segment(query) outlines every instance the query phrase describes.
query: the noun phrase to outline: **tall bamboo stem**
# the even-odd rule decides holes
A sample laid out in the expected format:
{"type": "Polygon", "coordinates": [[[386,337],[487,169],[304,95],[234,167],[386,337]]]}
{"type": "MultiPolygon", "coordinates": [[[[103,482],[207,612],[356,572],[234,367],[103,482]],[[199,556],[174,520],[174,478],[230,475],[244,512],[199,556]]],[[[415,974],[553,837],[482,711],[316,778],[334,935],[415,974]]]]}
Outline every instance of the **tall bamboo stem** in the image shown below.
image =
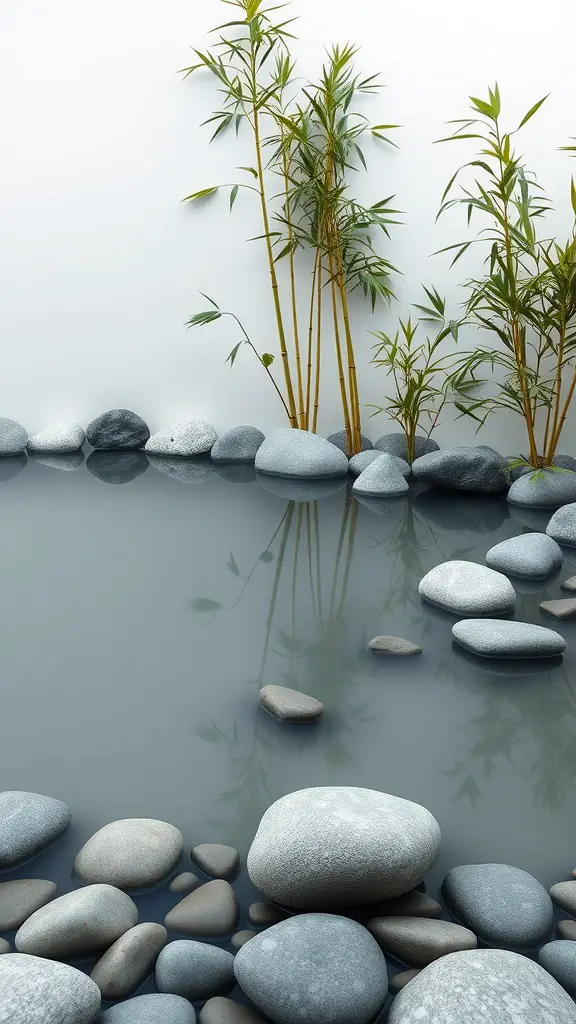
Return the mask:
{"type": "Polygon", "coordinates": [[[322,259],[320,259],[318,264],[317,281],[317,289],[316,312],[317,316],[316,329],[315,375],[314,400],[312,426],[312,432],[316,433],[317,429],[320,388],[321,348],[322,314],[322,289],[323,285],[322,280],[322,259]]]}
{"type": "Polygon", "coordinates": [[[331,296],[334,335],[340,391],[348,453],[352,454],[352,433],[348,398],[346,388],[340,332],[339,316],[335,275],[334,260],[331,248],[328,253],[330,278],[331,296]]]}
{"type": "Polygon", "coordinates": [[[310,424],[311,394],[313,351],[314,323],[314,316],[316,296],[316,283],[320,258],[320,251],[318,247],[316,249],[312,276],[308,325],[307,367],[306,384],[305,429],[309,429],[310,424]]]}
{"type": "Polygon", "coordinates": [[[289,269],[293,335],[296,370],[298,401],[298,422],[301,429],[305,429],[305,414],[303,380],[301,361],[296,286],[295,264],[293,243],[294,239],[293,224],[292,225],[289,183],[289,155],[284,147],[283,152],[283,170],[285,194],[285,205],[288,239],[291,247],[289,254],[289,269]]]}

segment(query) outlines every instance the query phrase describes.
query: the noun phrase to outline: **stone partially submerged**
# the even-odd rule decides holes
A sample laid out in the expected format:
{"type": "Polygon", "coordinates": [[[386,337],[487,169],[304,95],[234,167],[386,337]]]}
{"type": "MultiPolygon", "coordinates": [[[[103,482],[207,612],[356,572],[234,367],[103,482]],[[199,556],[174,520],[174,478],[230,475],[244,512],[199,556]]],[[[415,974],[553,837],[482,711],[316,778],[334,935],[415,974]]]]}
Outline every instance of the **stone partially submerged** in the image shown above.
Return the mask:
{"type": "Polygon", "coordinates": [[[546,508],[557,509],[566,504],[576,502],[576,473],[571,471],[544,469],[524,474],[511,485],[507,497],[508,503],[535,508],[546,508]]]}
{"type": "Polygon", "coordinates": [[[86,439],[93,448],[104,450],[129,450],[143,448],[150,435],[149,428],[142,418],[130,410],[124,409],[114,409],[101,414],[89,423],[86,429],[86,439]]]}
{"type": "Polygon", "coordinates": [[[363,470],[353,484],[353,493],[362,495],[376,497],[391,497],[407,495],[409,488],[407,482],[399,467],[395,458],[383,452],[363,470]]]}
{"type": "Polygon", "coordinates": [[[473,932],[467,928],[449,921],[414,917],[375,917],[368,922],[368,927],[382,948],[401,962],[416,967],[424,967],[448,953],[477,948],[477,939],[473,932]]]}
{"type": "Polygon", "coordinates": [[[561,566],[563,558],[561,549],[553,538],[542,533],[527,533],[503,541],[490,548],[486,555],[486,562],[489,567],[505,574],[525,579],[543,579],[561,566]]]}
{"type": "Polygon", "coordinates": [[[505,491],[509,484],[507,460],[492,449],[476,447],[454,447],[429,453],[415,460],[412,464],[412,472],[417,479],[434,487],[495,494],[505,491]]]}
{"type": "Polygon", "coordinates": [[[153,885],[160,881],[172,870],[179,859],[183,849],[183,837],[181,832],[169,823],[154,819],[133,818],[118,820],[105,825],[88,840],[77,855],[74,865],[74,873],[79,880],[85,883],[106,883],[124,889],[133,889],[153,885]]]}
{"type": "Polygon", "coordinates": [[[340,449],[325,439],[308,431],[289,428],[281,428],[271,433],[264,441],[256,454],[255,469],[261,473],[290,478],[309,478],[314,479],[342,477],[348,473],[348,459],[340,449]]]}
{"type": "Polygon", "coordinates": [[[214,462],[223,463],[253,463],[260,447],[265,438],[263,432],[253,426],[241,425],[227,431],[216,440],[211,450],[211,457],[214,462]]]}
{"type": "Polygon", "coordinates": [[[450,870],[444,880],[442,890],[447,903],[456,917],[475,932],[482,941],[490,945],[520,948],[534,948],[547,938],[552,927],[553,911],[551,898],[539,881],[528,873],[510,864],[462,864],[450,870]]]}
{"type": "Polygon", "coordinates": [[[138,922],[138,908],[127,894],[109,885],[91,885],[67,893],[37,910],[22,925],[16,934],[15,945],[19,952],[56,959],[63,959],[87,956],[107,948],[138,922]]]}
{"type": "Polygon", "coordinates": [[[421,596],[429,602],[455,614],[475,616],[481,615],[489,616],[505,614],[514,608],[516,599],[514,588],[506,576],[480,564],[461,560],[455,560],[442,563],[429,571],[420,582],[418,590],[421,596]]]}
{"type": "Polygon", "coordinates": [[[546,534],[555,541],[560,544],[570,547],[576,547],[576,502],[572,502],[561,507],[553,514],[546,528],[546,534]]]}
{"type": "Polygon", "coordinates": [[[481,619],[468,618],[455,623],[452,629],[453,639],[467,650],[481,657],[494,658],[551,658],[562,654],[566,648],[566,642],[562,636],[551,629],[530,623],[485,618],[481,619]]]}
{"type": "Polygon", "coordinates": [[[315,720],[321,716],[324,710],[324,705],[314,698],[291,688],[270,684],[263,687],[260,691],[260,703],[262,708],[278,720],[297,724],[315,720]]]}

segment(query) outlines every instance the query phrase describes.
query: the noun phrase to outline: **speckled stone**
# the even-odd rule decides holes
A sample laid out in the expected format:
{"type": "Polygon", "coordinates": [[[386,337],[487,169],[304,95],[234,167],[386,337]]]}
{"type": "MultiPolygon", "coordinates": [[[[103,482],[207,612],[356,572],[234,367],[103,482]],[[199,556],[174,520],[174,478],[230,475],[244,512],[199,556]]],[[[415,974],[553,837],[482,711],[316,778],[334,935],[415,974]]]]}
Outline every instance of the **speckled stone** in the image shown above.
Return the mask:
{"type": "Polygon", "coordinates": [[[536,508],[548,508],[557,509],[562,506],[576,501],[576,473],[569,471],[541,470],[527,473],[512,483],[507,498],[509,503],[536,508]]]}
{"type": "Polygon", "coordinates": [[[330,909],[348,905],[369,904],[398,895],[411,889],[421,881],[435,862],[440,845],[440,829],[434,817],[421,805],[387,794],[367,789],[334,786],[305,789],[286,795],[272,804],[264,814],[249,852],[247,864],[251,880],[269,899],[282,905],[306,909],[330,909]]]}
{"type": "Polygon", "coordinates": [[[395,458],[385,453],[381,453],[379,457],[370,463],[355,480],[352,489],[355,494],[374,497],[390,497],[406,495],[410,489],[401,471],[395,458]]]}
{"type": "Polygon", "coordinates": [[[286,687],[274,685],[266,685],[260,689],[260,703],[263,709],[279,720],[294,723],[304,723],[319,718],[324,710],[324,705],[319,701],[299,691],[286,687]]]}
{"type": "Polygon", "coordinates": [[[196,875],[191,872],[182,872],[175,877],[171,882],[169,886],[170,891],[178,893],[187,892],[192,892],[202,884],[201,880],[196,875]]]}
{"type": "Polygon", "coordinates": [[[124,485],[139,477],[148,470],[150,463],[144,452],[140,450],[126,451],[105,451],[95,450],[86,458],[86,467],[92,475],[103,482],[112,485],[124,485]]]}
{"type": "Polygon", "coordinates": [[[100,993],[97,987],[84,973],[70,966],[40,958],[16,953],[0,958],[0,1024],[92,1024],[100,1008],[100,993]]]}
{"type": "Polygon", "coordinates": [[[234,848],[225,844],[209,843],[195,846],[191,852],[191,858],[203,872],[213,878],[220,879],[229,879],[235,875],[238,870],[240,861],[238,851],[234,848]]]}
{"type": "Polygon", "coordinates": [[[512,575],[526,579],[543,579],[562,565],[563,556],[562,552],[555,540],[543,533],[527,533],[505,540],[490,548],[486,555],[486,562],[489,567],[508,575],[512,575]]]}
{"type": "Polygon", "coordinates": [[[11,947],[9,941],[3,938],[0,938],[0,955],[7,954],[11,952],[11,947]]]}
{"type": "Polygon", "coordinates": [[[568,578],[561,584],[561,588],[570,591],[576,591],[576,575],[568,578]]]}
{"type": "Polygon", "coordinates": [[[570,547],[576,547],[576,502],[572,502],[561,507],[554,512],[550,519],[546,530],[546,534],[560,544],[570,547]]]}
{"type": "Polygon", "coordinates": [[[258,933],[250,929],[244,929],[235,933],[230,940],[232,947],[237,950],[239,949],[254,937],[258,933]]]}
{"type": "Polygon", "coordinates": [[[429,453],[413,461],[412,472],[417,479],[434,487],[485,493],[500,493],[506,490],[509,484],[507,460],[491,449],[475,447],[455,447],[429,453]]]}
{"type": "Polygon", "coordinates": [[[188,935],[196,935],[211,938],[223,937],[235,931],[238,925],[239,911],[238,903],[233,889],[229,883],[223,879],[216,879],[199,887],[169,911],[165,918],[166,928],[188,935]]]}
{"type": "Polygon", "coordinates": [[[400,972],[390,977],[389,984],[390,993],[397,993],[402,989],[419,974],[421,969],[416,968],[400,972]]]}
{"type": "Polygon", "coordinates": [[[423,967],[443,956],[453,952],[476,948],[477,940],[473,932],[466,928],[448,921],[406,916],[372,918],[368,923],[368,927],[382,948],[402,962],[418,967],[423,967]]]}
{"type": "Polygon", "coordinates": [[[449,954],[428,966],[397,995],[390,1010],[389,1024],[576,1024],[576,1006],[567,994],[548,973],[530,959],[513,952],[497,949],[480,949],[449,954]]]}
{"type": "Polygon", "coordinates": [[[71,822],[71,812],[65,803],[54,798],[24,791],[0,791],[0,869],[12,867],[35,856],[57,839],[65,832],[71,822]]]}
{"type": "Polygon", "coordinates": [[[151,436],[145,444],[145,449],[148,453],[163,456],[192,457],[206,454],[210,452],[217,439],[217,435],[213,426],[209,422],[198,420],[192,420],[178,423],[162,429],[151,436]]]}
{"type": "Polygon", "coordinates": [[[563,881],[552,886],[549,890],[550,896],[555,904],[568,913],[576,918],[576,881],[563,881]]]}
{"type": "MultiPolygon", "coordinates": [[[[375,442],[374,447],[381,451],[400,458],[409,463],[406,439],[404,433],[390,433],[382,436],[375,442]]],[[[416,435],[415,440],[415,457],[416,459],[428,453],[439,450],[439,445],[433,439],[420,435],[416,435]]]]}
{"type": "Polygon", "coordinates": [[[30,878],[8,880],[0,883],[0,931],[10,931],[16,929],[33,913],[46,904],[56,895],[57,885],[52,881],[30,878]]]}
{"type": "Polygon", "coordinates": [[[20,424],[15,421],[5,417],[0,417],[0,457],[15,455],[21,453],[25,450],[28,439],[28,435],[25,429],[20,424]]]}
{"type": "Polygon", "coordinates": [[[53,427],[47,428],[33,435],[28,441],[28,450],[35,452],[66,453],[75,452],[81,448],[85,440],[85,433],[82,427],[76,423],[61,423],[53,427]]]}
{"type": "Polygon", "coordinates": [[[86,439],[93,448],[105,450],[129,450],[142,448],[150,436],[149,428],[140,416],[127,409],[114,409],[103,413],[89,423],[86,429],[86,439]]]}
{"type": "Polygon", "coordinates": [[[255,427],[247,425],[240,425],[227,431],[216,440],[211,450],[212,461],[226,463],[250,463],[254,462],[257,452],[265,437],[263,433],[255,427]]]}
{"type": "Polygon", "coordinates": [[[420,890],[414,889],[392,899],[380,903],[371,908],[371,917],[403,916],[436,919],[442,916],[442,907],[440,903],[420,890]]]}
{"type": "Polygon", "coordinates": [[[516,599],[514,588],[506,576],[482,565],[470,561],[455,560],[439,564],[429,571],[420,582],[418,589],[421,596],[429,602],[456,614],[473,616],[484,615],[488,616],[503,614],[513,609],[516,599]]]}
{"type": "Polygon", "coordinates": [[[225,997],[214,997],[206,1002],[200,1013],[199,1024],[265,1024],[264,1018],[252,1008],[244,1004],[240,1004],[225,997]]]}
{"type": "Polygon", "coordinates": [[[469,864],[455,867],[448,872],[443,884],[443,893],[456,918],[472,929],[481,940],[489,945],[534,948],[547,938],[552,928],[553,913],[552,902],[549,895],[537,879],[521,869],[506,864],[469,864]]]}
{"type": "Polygon", "coordinates": [[[471,619],[462,620],[454,624],[452,631],[453,639],[467,650],[481,657],[496,658],[541,658],[554,657],[563,653],[566,648],[566,642],[560,634],[548,628],[528,623],[495,619],[471,619]]]}
{"type": "Polygon", "coordinates": [[[167,994],[149,994],[135,997],[111,1007],[99,1016],[96,1024],[196,1024],[196,1014],[194,1008],[189,1001],[177,995],[167,994]]]}
{"type": "Polygon", "coordinates": [[[556,933],[560,939],[576,941],[576,921],[570,920],[560,920],[556,926],[556,933]]]}
{"type": "Polygon", "coordinates": [[[541,610],[561,619],[568,619],[576,616],[576,598],[565,599],[545,601],[541,602],[539,606],[541,610]]]}
{"type": "Polygon", "coordinates": [[[357,1024],[368,1024],[375,1019],[384,1002],[387,991],[387,972],[385,960],[378,946],[366,929],[356,922],[338,915],[302,914],[288,919],[259,934],[237,953],[234,966],[236,978],[242,989],[262,1013],[277,1024],[346,1024],[353,1020],[357,1024]]]}
{"type": "Polygon", "coordinates": [[[84,883],[103,882],[124,889],[141,888],[159,883],[173,868],[183,852],[183,837],[180,831],[169,823],[153,819],[132,818],[115,821],[104,826],[89,839],[78,854],[74,863],[74,875],[84,883]]]}
{"type": "Polygon", "coordinates": [[[164,927],[156,923],[146,922],[135,926],[123,934],[104,954],[96,964],[91,973],[91,978],[98,986],[104,999],[109,1000],[121,999],[132,994],[152,971],[158,955],[167,942],[167,933],[164,927]]]}
{"type": "Polygon", "coordinates": [[[108,947],[138,921],[138,911],[136,905],[125,893],[108,885],[91,885],[65,894],[39,909],[27,919],[16,933],[15,944],[19,952],[56,959],[64,959],[96,953],[108,947]]]}
{"type": "MultiPolygon", "coordinates": [[[[382,452],[376,449],[369,449],[361,452],[351,457],[349,461],[349,471],[353,476],[357,477],[373,462],[381,456],[382,452]]],[[[405,479],[411,478],[411,468],[408,462],[398,457],[392,456],[395,463],[405,479]]]]}
{"type": "MultiPolygon", "coordinates": [[[[327,437],[328,441],[337,447],[348,457],[350,457],[350,453],[347,440],[346,430],[342,430],[331,434],[327,437]]],[[[361,435],[361,447],[360,452],[369,451],[373,450],[373,445],[369,438],[362,434],[361,435]]]]}
{"type": "Polygon", "coordinates": [[[216,995],[227,995],[234,985],[234,956],[221,948],[201,942],[190,940],[175,940],[164,947],[157,960],[155,977],[157,989],[161,992],[167,992],[183,996],[193,1002],[206,999],[216,995]]]}
{"type": "Polygon", "coordinates": [[[348,460],[342,451],[328,441],[308,431],[286,428],[281,428],[270,434],[261,445],[256,455],[255,467],[258,472],[290,478],[329,478],[346,476],[348,469],[348,460]]]}
{"type": "Polygon", "coordinates": [[[150,454],[149,463],[154,469],[170,477],[179,483],[190,485],[197,485],[205,483],[215,472],[214,467],[210,461],[205,458],[187,459],[172,457],[163,457],[150,454]]]}
{"type": "Polygon", "coordinates": [[[282,909],[274,904],[263,902],[256,902],[250,905],[248,912],[248,919],[250,923],[258,927],[269,927],[285,919],[287,915],[282,909]]]}
{"type": "Polygon", "coordinates": [[[384,635],[373,638],[368,645],[371,650],[384,655],[408,656],[422,653],[422,648],[416,645],[411,642],[398,637],[384,635]]]}
{"type": "Polygon", "coordinates": [[[548,943],[541,948],[538,955],[538,960],[541,966],[553,976],[572,997],[576,997],[576,941],[564,940],[555,940],[548,943]]]}

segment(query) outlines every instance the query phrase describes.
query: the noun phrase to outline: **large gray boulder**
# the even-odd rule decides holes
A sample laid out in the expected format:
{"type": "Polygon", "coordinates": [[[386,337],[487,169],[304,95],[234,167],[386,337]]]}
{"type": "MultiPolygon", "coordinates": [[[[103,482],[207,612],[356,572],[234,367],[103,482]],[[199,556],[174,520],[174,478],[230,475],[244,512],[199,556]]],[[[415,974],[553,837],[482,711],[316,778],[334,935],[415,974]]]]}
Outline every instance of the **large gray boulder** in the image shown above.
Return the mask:
{"type": "Polygon", "coordinates": [[[271,900],[287,906],[304,909],[328,909],[374,903],[405,892],[419,884],[435,862],[440,845],[440,828],[432,814],[422,806],[407,800],[376,791],[352,787],[318,787],[299,791],[286,795],[271,805],[263,816],[248,855],[247,867],[252,882],[271,900]]]}
{"type": "Polygon", "coordinates": [[[99,988],[83,973],[72,967],[46,959],[16,953],[0,957],[0,1024],[92,1024],[100,1009],[101,1001],[99,988]]]}
{"type": "Polygon", "coordinates": [[[427,601],[455,614],[475,616],[482,615],[490,616],[504,614],[514,609],[516,598],[514,588],[506,576],[489,568],[473,562],[456,560],[438,564],[422,578],[418,588],[420,595],[427,601]]]}
{"type": "Polygon", "coordinates": [[[576,502],[572,502],[561,507],[553,513],[546,528],[546,534],[555,541],[560,544],[570,547],[576,547],[576,502]]]}
{"type": "Polygon", "coordinates": [[[429,453],[415,460],[412,465],[412,473],[419,480],[435,487],[486,493],[499,493],[507,489],[509,484],[507,462],[503,457],[491,449],[470,447],[455,447],[429,453]]]}
{"type": "Polygon", "coordinates": [[[474,931],[482,941],[490,945],[534,948],[547,938],[552,926],[553,910],[551,898],[539,881],[528,873],[511,865],[486,863],[460,865],[450,870],[444,880],[443,891],[445,899],[457,918],[474,931]]]}
{"type": "Polygon", "coordinates": [[[562,565],[563,556],[561,549],[553,538],[542,533],[527,533],[500,542],[489,549],[486,555],[486,562],[489,567],[505,574],[519,577],[525,579],[543,579],[562,565]]]}
{"type": "Polygon", "coordinates": [[[36,433],[28,441],[28,450],[35,452],[58,453],[68,453],[75,452],[82,448],[85,440],[85,432],[78,423],[66,423],[59,424],[36,433]]]}
{"type": "Polygon", "coordinates": [[[138,909],[129,896],[120,890],[108,885],[91,885],[67,893],[36,911],[22,925],[16,934],[15,945],[19,952],[56,959],[74,958],[99,952],[108,947],[138,922],[138,909]]]}
{"type": "Polygon", "coordinates": [[[161,952],[156,963],[155,982],[159,992],[177,994],[193,1002],[207,999],[216,995],[227,995],[234,985],[234,958],[232,954],[216,946],[193,940],[178,940],[170,942],[161,952]]]}
{"type": "Polygon", "coordinates": [[[561,506],[576,501],[576,472],[545,469],[524,474],[512,483],[507,496],[508,503],[536,508],[546,508],[557,509],[561,506]]]}
{"type": "Polygon", "coordinates": [[[5,417],[0,417],[0,457],[16,455],[25,451],[28,439],[27,431],[20,424],[15,421],[5,417]]]}
{"type": "Polygon", "coordinates": [[[52,899],[57,891],[57,884],[48,880],[29,878],[7,880],[0,883],[0,932],[15,930],[33,913],[52,899]]]}
{"type": "Polygon", "coordinates": [[[563,637],[552,629],[529,623],[487,618],[480,619],[468,618],[455,623],[452,629],[453,639],[464,648],[477,656],[492,658],[544,658],[555,657],[563,653],[567,645],[563,637]]]}
{"type": "Polygon", "coordinates": [[[270,434],[264,441],[256,454],[255,465],[256,470],[262,473],[290,478],[331,478],[346,476],[348,469],[348,459],[342,451],[325,439],[308,431],[289,428],[281,428],[270,434]]]}
{"type": "Polygon", "coordinates": [[[576,941],[560,939],[549,942],[540,949],[538,956],[538,960],[541,966],[553,976],[572,997],[576,997],[576,941]]]}
{"type": "MultiPolygon", "coordinates": [[[[383,435],[375,442],[374,447],[378,450],[400,458],[407,462],[409,462],[406,438],[404,433],[397,432],[383,435]]],[[[422,435],[416,435],[415,440],[415,459],[425,455],[425,454],[439,450],[439,446],[435,440],[422,435]]]]}
{"type": "Polygon", "coordinates": [[[158,923],[146,922],[134,926],[117,939],[97,962],[91,973],[91,977],[101,991],[102,997],[108,1000],[122,999],[134,992],[152,971],[158,955],[167,941],[167,933],[165,928],[158,923]]]}
{"type": "MultiPolygon", "coordinates": [[[[326,439],[337,447],[350,459],[350,452],[348,444],[346,430],[342,430],[331,434],[326,439]]],[[[373,450],[373,445],[369,438],[362,434],[361,435],[361,445],[360,452],[373,450]]]]}
{"type": "Polygon", "coordinates": [[[257,428],[247,425],[240,425],[227,431],[218,438],[211,449],[211,457],[214,462],[225,463],[253,463],[258,450],[265,438],[264,434],[257,428]]]}
{"type": "Polygon", "coordinates": [[[303,914],[279,923],[251,940],[237,952],[234,966],[236,978],[242,989],[263,1014],[276,1024],[356,1024],[371,1024],[383,1006],[388,986],[386,962],[377,944],[367,930],[355,921],[335,915],[303,914]]]}
{"type": "Polygon", "coordinates": [[[385,453],[381,453],[378,458],[372,461],[360,474],[354,482],[352,490],[356,494],[375,497],[391,497],[407,495],[409,488],[407,482],[399,467],[395,458],[385,453]]]}
{"type": "Polygon", "coordinates": [[[39,794],[21,791],[0,791],[0,869],[10,868],[37,855],[65,832],[71,822],[71,812],[68,806],[60,800],[39,794]]]}
{"type": "Polygon", "coordinates": [[[86,432],[86,439],[93,448],[105,450],[130,450],[142,448],[150,436],[149,428],[142,418],[130,410],[124,409],[114,409],[101,414],[89,423],[86,432]]]}
{"type": "Polygon", "coordinates": [[[145,450],[150,454],[171,457],[190,457],[204,455],[209,453],[217,439],[216,431],[209,422],[197,420],[192,420],[178,423],[162,429],[151,436],[145,444],[145,450]]]}
{"type": "Polygon", "coordinates": [[[160,820],[141,818],[119,819],[104,826],[89,839],[79,852],[74,863],[74,875],[84,883],[105,883],[124,889],[134,889],[154,885],[163,879],[174,867],[183,852],[183,837],[181,832],[171,824],[160,820]]]}
{"type": "Polygon", "coordinates": [[[109,1008],[99,1016],[97,1024],[196,1024],[196,1014],[194,1008],[189,1001],[177,995],[169,994],[148,994],[134,997],[109,1008]]]}
{"type": "Polygon", "coordinates": [[[569,996],[545,970],[531,960],[516,953],[498,949],[480,949],[449,954],[425,968],[395,997],[389,1016],[389,1024],[494,1024],[576,1024],[576,1006],[569,996]]]}

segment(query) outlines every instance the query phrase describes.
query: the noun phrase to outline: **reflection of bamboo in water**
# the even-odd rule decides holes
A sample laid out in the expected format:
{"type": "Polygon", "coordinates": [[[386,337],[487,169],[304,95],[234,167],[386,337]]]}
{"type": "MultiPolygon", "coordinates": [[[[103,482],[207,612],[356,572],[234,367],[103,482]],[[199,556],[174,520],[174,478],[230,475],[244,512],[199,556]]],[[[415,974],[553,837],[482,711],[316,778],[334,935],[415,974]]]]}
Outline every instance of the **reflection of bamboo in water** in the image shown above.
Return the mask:
{"type": "Polygon", "coordinates": [[[275,608],[277,599],[280,580],[292,520],[294,511],[294,502],[290,501],[287,506],[282,534],[281,542],[277,560],[276,568],[268,616],[267,618],[264,647],[258,679],[262,680],[268,651],[275,608]]]}
{"type": "Polygon", "coordinates": [[[339,618],[342,612],[348,585],[353,556],[359,504],[354,501],[350,522],[350,528],[348,534],[348,549],[340,600],[337,616],[339,618]]]}
{"type": "MultiPolygon", "coordinates": [[[[256,560],[245,579],[244,584],[237,598],[232,607],[236,607],[241,600],[247,588],[258,565],[262,559],[262,553],[256,560]]],[[[288,503],[281,519],[265,550],[268,553],[272,545],[284,523],[288,515],[292,503],[288,503]]]]}

